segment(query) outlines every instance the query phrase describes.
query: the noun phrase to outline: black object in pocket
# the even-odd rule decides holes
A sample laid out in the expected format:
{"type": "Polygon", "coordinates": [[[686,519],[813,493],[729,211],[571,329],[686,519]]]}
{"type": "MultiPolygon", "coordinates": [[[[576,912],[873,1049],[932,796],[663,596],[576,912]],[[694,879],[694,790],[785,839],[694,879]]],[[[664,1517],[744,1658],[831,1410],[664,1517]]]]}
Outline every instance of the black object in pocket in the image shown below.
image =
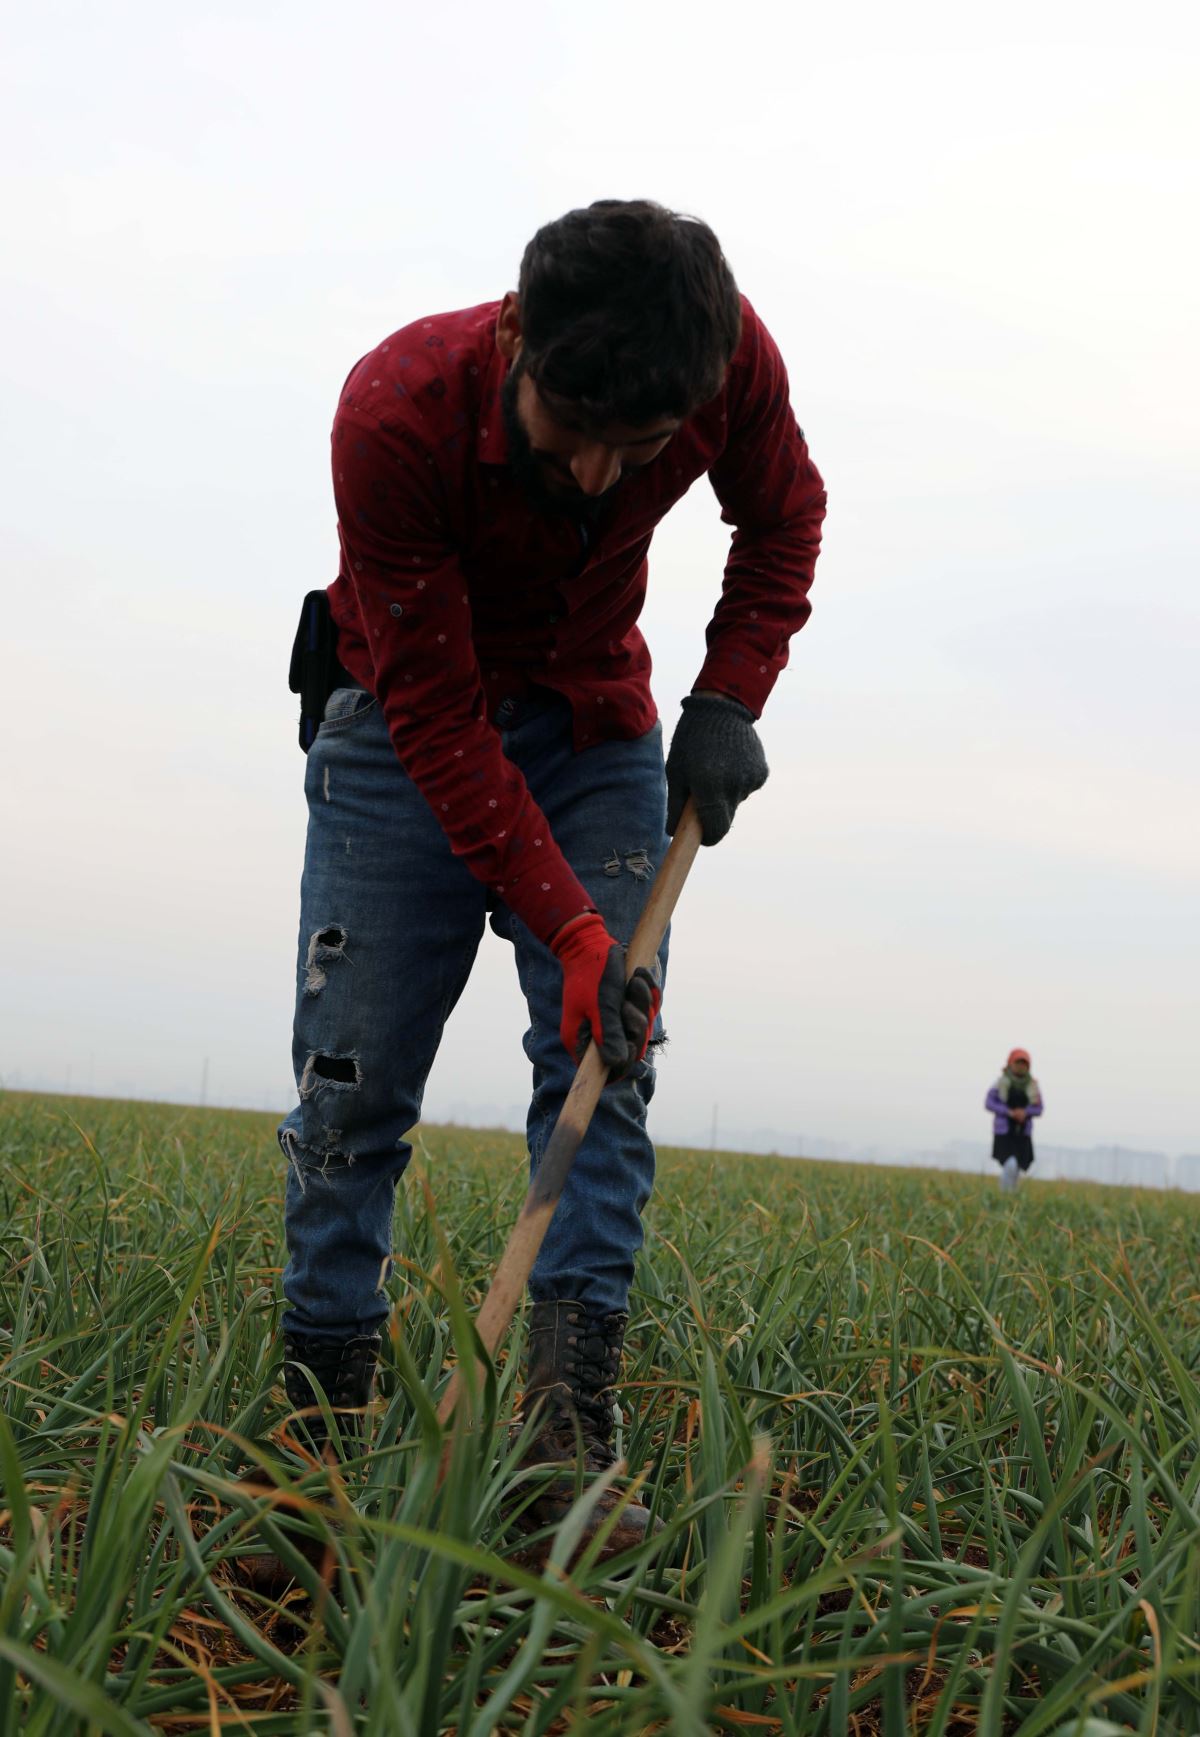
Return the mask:
{"type": "Polygon", "coordinates": [[[289,689],[300,696],[299,744],[305,753],[309,751],[322,721],[330,693],[339,686],[358,686],[342,667],[336,655],[337,629],[329,610],[328,593],[324,590],[314,590],[305,596],[292,650],[289,673],[289,689]]]}

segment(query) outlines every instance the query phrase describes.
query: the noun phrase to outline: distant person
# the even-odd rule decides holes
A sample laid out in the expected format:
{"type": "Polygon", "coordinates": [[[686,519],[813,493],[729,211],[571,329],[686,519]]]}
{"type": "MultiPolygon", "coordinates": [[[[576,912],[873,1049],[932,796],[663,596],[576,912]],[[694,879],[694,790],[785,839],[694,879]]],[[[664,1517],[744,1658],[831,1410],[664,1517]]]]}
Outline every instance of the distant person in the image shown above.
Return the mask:
{"type": "MultiPolygon", "coordinates": [[[[532,1271],[525,1400],[540,1420],[528,1464],[573,1462],[579,1434],[589,1471],[612,1465],[613,1397],[655,1155],[647,1127],[665,956],[627,983],[624,954],[689,795],[709,847],[723,839],[741,802],[768,777],[756,723],[805,619],[826,493],[790,405],[786,368],[771,335],[739,290],[711,228],[650,202],[603,200],[544,225],[525,249],[516,290],[471,308],[420,317],[384,338],[348,375],[334,422],[332,463],[342,560],[336,582],[307,601],[292,677],[301,702],[308,816],[293,1049],[299,1100],[279,1130],[287,1165],[284,1377],[293,1406],[312,1407],[311,1369],[335,1405],[363,1412],[371,1397],[393,1254],[393,1200],[445,1023],[465,987],[486,924],[510,945],[529,1016],[523,1044],[533,1072],[528,1151],[535,1172],[589,1036],[612,1072],[532,1271]],[[652,533],[670,508],[706,475],[733,535],[723,573],[694,574],[695,633],[709,616],[704,657],[665,758],[640,627],[652,533]]],[[[643,1535],[649,1514],[631,1502],[610,1541],[621,1548],[643,1535]]],[[[530,1510],[541,1524],[564,1508],[561,1488],[530,1510]]],[[[608,1492],[591,1512],[594,1527],[616,1499],[608,1492]]],[[[517,1033],[498,1030],[487,1041],[516,1048],[517,1033]]]]}
{"type": "Polygon", "coordinates": [[[992,1158],[1001,1165],[1000,1185],[1003,1192],[1015,1191],[1020,1176],[1030,1168],[1034,1159],[1031,1123],[1033,1118],[1041,1115],[1044,1107],[1040,1087],[1030,1071],[1030,1055],[1025,1049],[1016,1048],[1011,1051],[1001,1074],[986,1096],[985,1108],[994,1115],[992,1158]]]}

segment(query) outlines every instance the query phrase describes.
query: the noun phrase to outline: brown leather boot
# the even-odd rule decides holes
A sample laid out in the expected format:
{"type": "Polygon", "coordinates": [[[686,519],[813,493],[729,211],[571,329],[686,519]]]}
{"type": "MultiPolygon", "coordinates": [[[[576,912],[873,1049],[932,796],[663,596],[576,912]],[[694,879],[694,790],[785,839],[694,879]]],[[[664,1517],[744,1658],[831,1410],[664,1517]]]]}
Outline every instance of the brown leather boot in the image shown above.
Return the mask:
{"type": "MultiPolygon", "coordinates": [[[[581,1450],[585,1472],[600,1473],[613,1466],[614,1384],[617,1379],[628,1316],[623,1311],[598,1315],[576,1300],[534,1303],[529,1334],[524,1411],[537,1420],[538,1432],[521,1461],[523,1467],[563,1465],[565,1475],[550,1482],[521,1518],[530,1529],[558,1525],[576,1499],[575,1467],[581,1450]]],[[[649,1511],[635,1500],[622,1506],[619,1490],[609,1489],[594,1506],[580,1544],[581,1549],[616,1508],[622,1510],[604,1545],[600,1561],[639,1545],[649,1533],[661,1530],[661,1522],[652,1522],[649,1511]]]]}
{"type": "MultiPolygon", "coordinates": [[[[328,1430],[307,1370],[317,1378],[335,1416],[345,1453],[354,1455],[368,1435],[368,1415],[381,1340],[380,1335],[360,1335],[338,1343],[289,1334],[284,1337],[284,1386],[290,1405],[304,1416],[289,1427],[309,1443],[318,1456],[329,1458],[334,1452],[328,1430]]],[[[291,1572],[274,1552],[238,1559],[242,1578],[258,1590],[277,1597],[293,1580],[291,1572]]],[[[327,1552],[323,1542],[301,1533],[294,1534],[295,1547],[317,1570],[323,1569],[327,1552]]],[[[257,1490],[267,1483],[259,1473],[250,1473],[238,1481],[257,1490]]],[[[287,1508],[280,1508],[275,1517],[286,1525],[287,1508]]]]}
{"type": "Polygon", "coordinates": [[[350,1451],[365,1438],[367,1410],[373,1396],[375,1371],[381,1343],[380,1334],[361,1335],[333,1342],[287,1333],[284,1342],[284,1384],[289,1404],[303,1414],[302,1425],[318,1455],[324,1451],[330,1436],[307,1370],[311,1370],[319,1383],[337,1420],[338,1428],[350,1451]]]}

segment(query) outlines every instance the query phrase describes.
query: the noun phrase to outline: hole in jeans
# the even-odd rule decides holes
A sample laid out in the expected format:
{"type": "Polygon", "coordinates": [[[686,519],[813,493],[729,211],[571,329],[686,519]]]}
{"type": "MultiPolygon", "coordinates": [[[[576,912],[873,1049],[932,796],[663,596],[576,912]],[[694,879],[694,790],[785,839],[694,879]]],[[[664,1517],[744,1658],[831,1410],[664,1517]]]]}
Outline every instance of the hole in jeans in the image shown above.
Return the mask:
{"type": "Polygon", "coordinates": [[[310,996],[318,995],[325,987],[328,980],[326,967],[335,962],[346,958],[345,948],[347,939],[347,930],[339,925],[331,925],[314,932],[311,936],[305,962],[305,993],[310,996]]]}
{"type": "Polygon", "coordinates": [[[357,1085],[360,1075],[356,1062],[351,1057],[336,1057],[319,1054],[313,1057],[311,1063],[312,1071],[320,1077],[328,1080],[357,1085]]]}

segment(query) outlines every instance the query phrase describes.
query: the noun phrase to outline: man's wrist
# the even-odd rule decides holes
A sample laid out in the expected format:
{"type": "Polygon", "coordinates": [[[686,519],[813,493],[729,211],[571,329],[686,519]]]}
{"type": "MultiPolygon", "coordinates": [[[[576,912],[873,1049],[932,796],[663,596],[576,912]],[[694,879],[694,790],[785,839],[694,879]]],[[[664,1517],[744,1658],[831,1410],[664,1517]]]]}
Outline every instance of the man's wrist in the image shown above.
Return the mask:
{"type": "Polygon", "coordinates": [[[735,710],[747,721],[753,723],[755,720],[753,712],[742,702],[730,696],[714,690],[694,690],[683,698],[682,705],[685,710],[698,701],[701,706],[706,708],[714,705],[735,710]]]}
{"type": "Polygon", "coordinates": [[[591,926],[594,922],[602,920],[595,908],[589,907],[560,926],[551,936],[548,944],[551,950],[555,951],[573,934],[581,929],[591,926]]]}

